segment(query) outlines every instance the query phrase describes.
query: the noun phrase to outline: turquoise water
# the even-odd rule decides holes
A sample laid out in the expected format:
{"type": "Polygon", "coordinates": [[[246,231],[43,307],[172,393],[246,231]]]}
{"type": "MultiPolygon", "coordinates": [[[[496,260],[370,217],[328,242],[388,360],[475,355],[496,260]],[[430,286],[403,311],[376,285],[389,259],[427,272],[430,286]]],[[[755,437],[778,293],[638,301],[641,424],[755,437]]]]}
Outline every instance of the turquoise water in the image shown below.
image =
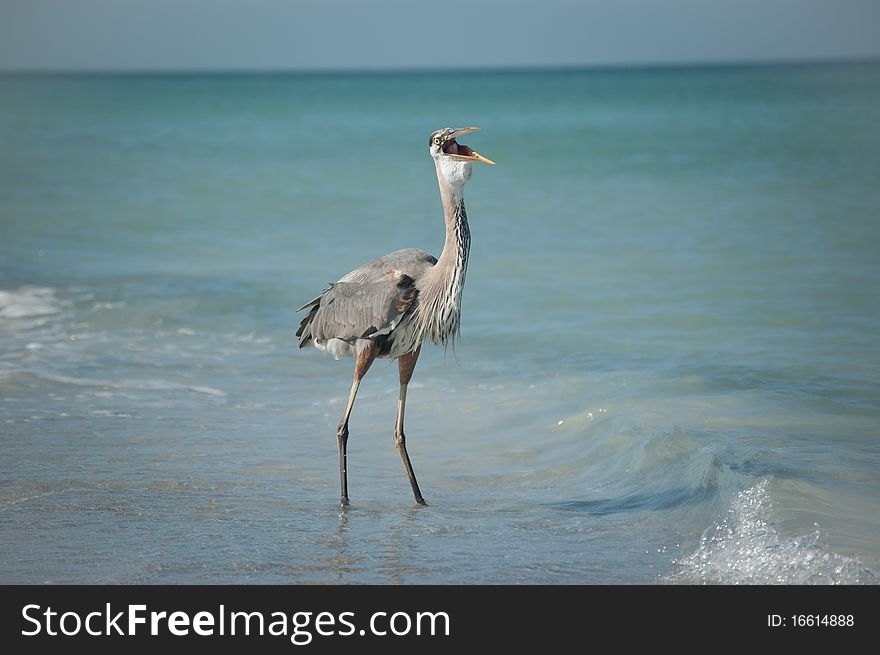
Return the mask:
{"type": "Polygon", "coordinates": [[[877,583],[880,575],[880,129],[880,64],[862,65],[406,75],[0,77],[0,575],[1,582],[424,583],[877,583]],[[484,130],[463,140],[499,164],[476,167],[466,192],[473,242],[463,306],[462,338],[454,350],[425,349],[409,390],[407,443],[428,507],[416,507],[391,439],[397,395],[396,367],[378,361],[361,387],[349,441],[351,510],[339,511],[335,432],[350,385],[351,363],[296,349],[294,309],[355,266],[401,247],[442,248],[443,220],[426,137],[444,125],[480,125],[484,130]]]}

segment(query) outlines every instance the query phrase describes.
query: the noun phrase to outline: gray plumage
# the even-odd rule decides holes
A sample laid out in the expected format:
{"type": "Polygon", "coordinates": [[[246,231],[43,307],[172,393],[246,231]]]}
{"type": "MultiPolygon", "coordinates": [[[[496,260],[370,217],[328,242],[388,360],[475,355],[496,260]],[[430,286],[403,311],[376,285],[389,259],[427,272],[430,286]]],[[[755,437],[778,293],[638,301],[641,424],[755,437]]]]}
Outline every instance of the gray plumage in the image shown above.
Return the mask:
{"type": "Polygon", "coordinates": [[[378,258],[348,273],[298,310],[308,310],[297,331],[300,349],[311,344],[337,358],[351,356],[356,358],[355,375],[345,412],[337,430],[342,503],[348,505],[346,457],[349,418],[360,381],[376,357],[390,357],[399,360],[400,392],[394,438],[417,502],[424,505],[406,449],[403,422],[407,386],[424,340],[446,345],[459,332],[461,299],[470,249],[470,232],[462,195],[463,188],[470,176],[472,162],[494,163],[456,141],[456,137],[479,128],[445,128],[432,133],[429,142],[429,151],[435,163],[446,227],[445,244],[439,259],[420,249],[403,249],[378,258]]]}
{"type": "Polygon", "coordinates": [[[372,261],[345,275],[337,283],[332,283],[317,297],[298,310],[310,309],[297,332],[300,348],[317,342],[325,343],[331,339],[338,339],[352,344],[358,339],[384,339],[382,350],[386,350],[393,339],[393,333],[404,317],[413,310],[419,290],[415,280],[423,280],[428,272],[436,265],[437,259],[425,251],[417,249],[403,249],[372,261]]]}

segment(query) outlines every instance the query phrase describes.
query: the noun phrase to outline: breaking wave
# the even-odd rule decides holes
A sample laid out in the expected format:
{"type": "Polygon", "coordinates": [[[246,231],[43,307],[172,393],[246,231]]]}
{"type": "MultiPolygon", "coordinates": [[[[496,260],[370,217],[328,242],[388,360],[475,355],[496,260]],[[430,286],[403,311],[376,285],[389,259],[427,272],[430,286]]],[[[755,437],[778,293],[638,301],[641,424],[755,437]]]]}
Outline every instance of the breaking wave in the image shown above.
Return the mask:
{"type": "Polygon", "coordinates": [[[770,478],[766,478],[740,492],[734,499],[726,517],[722,522],[705,531],[695,552],[675,562],[674,569],[662,582],[686,584],[877,584],[880,580],[877,574],[860,563],[858,559],[831,552],[820,544],[820,531],[796,538],[782,538],[766,518],[771,505],[767,487],[770,478]]]}
{"type": "Polygon", "coordinates": [[[54,290],[46,287],[24,286],[15,291],[0,291],[0,319],[25,319],[41,317],[56,314],[61,311],[61,306],[55,296],[54,290]]]}

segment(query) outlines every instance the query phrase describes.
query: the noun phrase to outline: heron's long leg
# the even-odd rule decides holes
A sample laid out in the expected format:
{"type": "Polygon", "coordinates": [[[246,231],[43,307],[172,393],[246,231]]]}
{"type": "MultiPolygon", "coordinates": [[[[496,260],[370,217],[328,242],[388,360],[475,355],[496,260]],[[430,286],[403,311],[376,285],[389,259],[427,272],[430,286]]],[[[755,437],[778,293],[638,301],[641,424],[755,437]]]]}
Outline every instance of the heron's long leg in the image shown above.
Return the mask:
{"type": "Polygon", "coordinates": [[[349,419],[361,380],[367,372],[378,353],[378,349],[373,342],[367,342],[367,346],[359,347],[355,365],[354,378],[351,388],[349,398],[344,413],[337,430],[337,441],[339,457],[339,464],[341,495],[341,506],[349,505],[347,481],[347,443],[349,434],[348,425],[349,419]]]}
{"type": "Polygon", "coordinates": [[[412,468],[411,462],[406,449],[404,429],[404,417],[407,386],[412,376],[420,351],[420,347],[413,352],[402,356],[398,360],[400,384],[397,418],[394,433],[394,442],[403,464],[417,503],[423,505],[427,504],[422,496],[412,468]]]}

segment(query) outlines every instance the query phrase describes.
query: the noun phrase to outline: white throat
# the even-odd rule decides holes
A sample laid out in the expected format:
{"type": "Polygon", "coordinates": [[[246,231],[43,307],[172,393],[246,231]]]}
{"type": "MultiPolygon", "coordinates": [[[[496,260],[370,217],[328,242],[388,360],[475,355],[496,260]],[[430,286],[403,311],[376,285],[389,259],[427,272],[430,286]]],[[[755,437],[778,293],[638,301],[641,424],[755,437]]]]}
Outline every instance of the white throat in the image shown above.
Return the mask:
{"type": "Polygon", "coordinates": [[[441,156],[437,160],[437,171],[439,175],[458,201],[463,197],[463,188],[465,184],[471,176],[472,168],[471,163],[467,161],[456,160],[441,156]]]}

